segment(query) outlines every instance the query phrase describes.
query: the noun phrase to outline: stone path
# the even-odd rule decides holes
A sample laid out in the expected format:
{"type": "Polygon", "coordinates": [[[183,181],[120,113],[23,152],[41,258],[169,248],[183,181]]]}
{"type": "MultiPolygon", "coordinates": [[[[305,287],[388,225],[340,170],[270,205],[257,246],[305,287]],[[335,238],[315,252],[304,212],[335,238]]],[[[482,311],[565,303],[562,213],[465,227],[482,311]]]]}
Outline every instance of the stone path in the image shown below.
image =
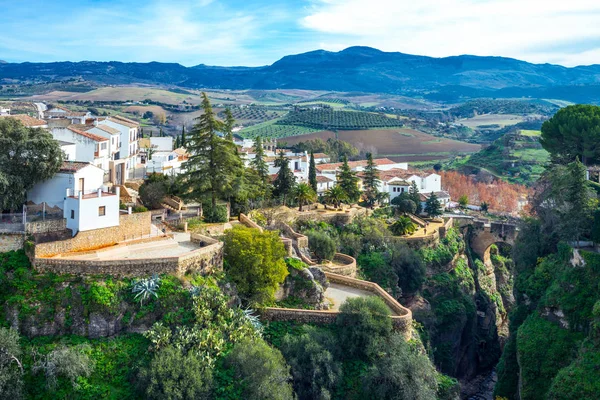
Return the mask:
{"type": "Polygon", "coordinates": [[[352,298],[361,297],[374,296],[375,294],[369,291],[359,289],[335,283],[331,283],[327,289],[325,293],[325,297],[332,303],[330,310],[339,310],[339,308],[347,299],[352,298]]]}

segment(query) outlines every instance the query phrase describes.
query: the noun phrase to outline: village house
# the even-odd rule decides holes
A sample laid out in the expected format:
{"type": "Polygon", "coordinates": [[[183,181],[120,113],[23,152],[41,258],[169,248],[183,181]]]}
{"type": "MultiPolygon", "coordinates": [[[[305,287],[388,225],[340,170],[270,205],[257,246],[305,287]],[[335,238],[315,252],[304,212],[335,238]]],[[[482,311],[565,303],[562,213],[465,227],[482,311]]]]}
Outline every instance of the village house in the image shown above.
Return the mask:
{"type": "Polygon", "coordinates": [[[56,140],[65,142],[74,143],[76,147],[76,160],[82,162],[88,162],[96,166],[104,171],[106,181],[109,181],[109,139],[89,132],[78,129],[71,125],[65,128],[52,128],[51,133],[56,140]]]}
{"type": "Polygon", "coordinates": [[[138,163],[138,145],[139,123],[124,117],[118,116],[113,116],[106,118],[99,118],[94,125],[101,125],[108,126],[117,130],[120,132],[120,138],[119,142],[120,146],[119,155],[119,159],[125,160],[125,176],[127,176],[130,169],[134,169],[138,163]]]}
{"type": "Polygon", "coordinates": [[[92,115],[90,112],[78,112],[70,110],[67,108],[59,106],[55,106],[43,112],[44,118],[49,119],[64,119],[69,120],[71,124],[85,124],[94,117],[92,115]]]}
{"type": "Polygon", "coordinates": [[[42,128],[44,129],[49,127],[46,121],[35,118],[25,114],[14,114],[12,115],[0,115],[0,118],[9,118],[17,120],[21,122],[25,127],[34,128],[42,128]]]}
{"type": "Polygon", "coordinates": [[[170,175],[174,176],[180,174],[184,171],[183,166],[188,157],[184,148],[177,149],[173,149],[173,137],[151,137],[139,140],[141,162],[146,165],[146,173],[157,173],[170,175]]]}

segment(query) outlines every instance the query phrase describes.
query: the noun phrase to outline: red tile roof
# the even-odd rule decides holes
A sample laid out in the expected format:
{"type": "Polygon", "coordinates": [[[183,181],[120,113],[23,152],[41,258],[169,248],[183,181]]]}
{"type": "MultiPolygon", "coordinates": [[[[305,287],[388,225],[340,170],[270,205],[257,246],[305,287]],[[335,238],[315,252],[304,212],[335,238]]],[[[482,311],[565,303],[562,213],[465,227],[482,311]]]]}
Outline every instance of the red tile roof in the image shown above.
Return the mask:
{"type": "Polygon", "coordinates": [[[107,141],[110,139],[97,135],[96,135],[70,126],[66,128],[68,129],[75,133],[93,140],[99,142],[107,141]]]}
{"type": "Polygon", "coordinates": [[[322,175],[316,175],[317,183],[324,183],[333,182],[333,180],[329,178],[322,175]]]}
{"type": "Polygon", "coordinates": [[[0,116],[0,118],[9,118],[17,120],[21,122],[24,126],[29,127],[36,127],[48,125],[46,121],[35,118],[28,115],[22,114],[14,114],[16,115],[0,116]]]}
{"type": "MultiPolygon", "coordinates": [[[[318,170],[336,170],[341,167],[342,163],[330,163],[328,164],[317,164],[316,166],[318,170]]],[[[400,164],[398,163],[386,158],[382,158],[380,159],[374,159],[373,161],[376,166],[385,165],[400,164]]],[[[367,164],[367,160],[361,160],[357,161],[352,161],[348,162],[349,167],[352,169],[359,167],[365,167],[367,164]]]]}
{"type": "Polygon", "coordinates": [[[59,168],[59,172],[68,173],[72,173],[77,172],[82,169],[88,166],[93,165],[91,164],[86,162],[70,161],[64,161],[60,169],[59,168]]]}

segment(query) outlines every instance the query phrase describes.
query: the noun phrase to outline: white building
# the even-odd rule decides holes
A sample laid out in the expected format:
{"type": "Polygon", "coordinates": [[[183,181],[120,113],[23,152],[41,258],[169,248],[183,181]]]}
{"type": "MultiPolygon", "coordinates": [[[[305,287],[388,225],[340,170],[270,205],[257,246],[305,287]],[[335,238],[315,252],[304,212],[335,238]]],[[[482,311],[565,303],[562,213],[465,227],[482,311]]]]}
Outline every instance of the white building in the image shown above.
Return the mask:
{"type": "Polygon", "coordinates": [[[124,117],[118,116],[113,116],[103,119],[99,119],[96,123],[96,125],[105,125],[120,131],[120,152],[119,150],[120,159],[125,159],[125,167],[127,174],[130,169],[134,169],[138,162],[138,147],[139,123],[124,117]]]}
{"type": "Polygon", "coordinates": [[[335,181],[325,176],[321,175],[317,175],[317,194],[320,196],[325,194],[325,192],[334,186],[335,186],[335,181]]]}
{"type": "Polygon", "coordinates": [[[62,141],[58,141],[63,154],[63,160],[66,161],[75,161],[76,159],[76,147],[75,143],[68,142],[62,141]]]}
{"type": "Polygon", "coordinates": [[[74,143],[76,147],[76,157],[77,161],[91,163],[104,171],[108,181],[109,163],[109,139],[92,133],[75,128],[72,125],[65,128],[52,128],[51,133],[56,140],[65,142],[74,143]]]}
{"type": "Polygon", "coordinates": [[[56,106],[43,112],[44,118],[51,119],[65,119],[70,120],[71,124],[85,124],[88,120],[92,119],[92,114],[89,112],[80,112],[72,111],[64,107],[56,106]]]}
{"type": "Polygon", "coordinates": [[[0,116],[6,116],[10,115],[10,108],[8,108],[0,107],[0,116]]]}

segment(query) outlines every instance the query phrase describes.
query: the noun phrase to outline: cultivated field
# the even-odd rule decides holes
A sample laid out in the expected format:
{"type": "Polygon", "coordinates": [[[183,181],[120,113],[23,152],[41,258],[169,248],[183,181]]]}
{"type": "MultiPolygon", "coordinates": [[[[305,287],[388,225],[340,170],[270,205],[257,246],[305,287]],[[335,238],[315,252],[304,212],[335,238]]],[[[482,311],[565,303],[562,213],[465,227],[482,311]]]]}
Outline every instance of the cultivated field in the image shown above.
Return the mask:
{"type": "Polygon", "coordinates": [[[526,120],[523,116],[511,114],[486,114],[482,115],[479,115],[475,117],[466,119],[461,119],[456,122],[459,123],[470,128],[475,128],[488,125],[499,125],[499,127],[503,127],[509,125],[515,125],[526,120]]]}
{"type": "Polygon", "coordinates": [[[167,112],[162,108],[163,107],[152,105],[148,106],[129,106],[123,109],[123,112],[130,113],[140,116],[144,114],[145,112],[149,111],[156,115],[157,114],[164,113],[166,116],[167,112]]]}
{"type": "Polygon", "coordinates": [[[379,157],[385,156],[396,160],[417,161],[426,161],[447,158],[454,154],[476,152],[480,150],[480,145],[468,143],[437,137],[411,129],[386,129],[380,130],[373,129],[369,130],[338,131],[337,134],[331,131],[323,131],[307,135],[279,139],[290,144],[295,144],[299,142],[319,138],[326,140],[330,138],[336,138],[349,142],[361,150],[376,152],[379,157]]]}

